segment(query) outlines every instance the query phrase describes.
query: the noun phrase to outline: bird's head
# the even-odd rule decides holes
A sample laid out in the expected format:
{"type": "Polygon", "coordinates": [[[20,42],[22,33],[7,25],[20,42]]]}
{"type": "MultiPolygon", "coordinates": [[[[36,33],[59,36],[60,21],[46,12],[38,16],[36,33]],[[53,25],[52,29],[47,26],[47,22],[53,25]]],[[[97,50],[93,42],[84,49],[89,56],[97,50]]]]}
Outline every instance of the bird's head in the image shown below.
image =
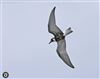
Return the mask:
{"type": "Polygon", "coordinates": [[[55,38],[51,38],[50,42],[49,43],[49,44],[53,42],[55,42],[55,38]]]}

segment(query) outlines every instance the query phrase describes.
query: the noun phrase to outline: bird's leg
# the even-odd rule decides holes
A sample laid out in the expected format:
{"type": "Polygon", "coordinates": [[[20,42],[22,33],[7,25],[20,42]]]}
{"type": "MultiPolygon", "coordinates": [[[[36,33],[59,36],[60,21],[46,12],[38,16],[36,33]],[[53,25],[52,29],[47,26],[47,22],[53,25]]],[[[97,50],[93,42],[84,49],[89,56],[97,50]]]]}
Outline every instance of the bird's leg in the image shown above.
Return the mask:
{"type": "Polygon", "coordinates": [[[69,27],[65,32],[65,36],[66,36],[73,32],[71,29],[71,27],[69,27]]]}
{"type": "Polygon", "coordinates": [[[53,39],[52,37],[49,43],[49,44],[55,41],[54,38],[55,40],[54,36],[53,39]]]}

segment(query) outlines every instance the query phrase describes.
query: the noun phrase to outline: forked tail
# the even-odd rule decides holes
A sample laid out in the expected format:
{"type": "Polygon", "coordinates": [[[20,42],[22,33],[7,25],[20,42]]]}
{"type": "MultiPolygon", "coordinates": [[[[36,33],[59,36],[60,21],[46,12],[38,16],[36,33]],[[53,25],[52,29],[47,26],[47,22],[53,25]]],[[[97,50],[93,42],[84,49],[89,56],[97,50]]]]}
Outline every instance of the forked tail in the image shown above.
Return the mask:
{"type": "Polygon", "coordinates": [[[71,29],[71,27],[69,27],[65,32],[64,36],[66,36],[73,32],[71,29]]]}

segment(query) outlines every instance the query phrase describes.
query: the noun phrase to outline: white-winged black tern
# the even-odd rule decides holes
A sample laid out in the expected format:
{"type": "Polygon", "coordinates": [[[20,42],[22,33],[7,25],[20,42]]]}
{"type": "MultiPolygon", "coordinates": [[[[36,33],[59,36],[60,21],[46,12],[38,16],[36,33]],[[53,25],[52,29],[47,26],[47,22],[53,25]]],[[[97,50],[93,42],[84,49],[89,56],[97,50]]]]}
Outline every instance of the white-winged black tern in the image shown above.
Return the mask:
{"type": "Polygon", "coordinates": [[[53,33],[54,37],[50,39],[52,40],[48,43],[50,44],[51,42],[55,42],[56,40],[57,44],[57,53],[59,56],[63,61],[64,62],[69,66],[72,68],[74,68],[74,65],[72,64],[70,59],[67,53],[66,49],[66,45],[65,36],[66,36],[73,32],[71,29],[71,27],[70,27],[66,30],[65,34],[60,30],[56,24],[55,15],[55,8],[57,7],[54,7],[50,14],[48,25],[48,30],[52,35],[53,33]]]}

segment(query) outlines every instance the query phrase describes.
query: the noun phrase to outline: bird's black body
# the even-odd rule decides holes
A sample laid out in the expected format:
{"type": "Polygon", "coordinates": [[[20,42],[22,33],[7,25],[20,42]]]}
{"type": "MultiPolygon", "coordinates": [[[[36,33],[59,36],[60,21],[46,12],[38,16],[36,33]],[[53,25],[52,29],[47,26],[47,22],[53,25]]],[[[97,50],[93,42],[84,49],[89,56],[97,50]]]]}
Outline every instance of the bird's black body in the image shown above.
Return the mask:
{"type": "Polygon", "coordinates": [[[64,34],[62,33],[58,33],[55,37],[56,42],[61,40],[65,38],[64,34]]]}

